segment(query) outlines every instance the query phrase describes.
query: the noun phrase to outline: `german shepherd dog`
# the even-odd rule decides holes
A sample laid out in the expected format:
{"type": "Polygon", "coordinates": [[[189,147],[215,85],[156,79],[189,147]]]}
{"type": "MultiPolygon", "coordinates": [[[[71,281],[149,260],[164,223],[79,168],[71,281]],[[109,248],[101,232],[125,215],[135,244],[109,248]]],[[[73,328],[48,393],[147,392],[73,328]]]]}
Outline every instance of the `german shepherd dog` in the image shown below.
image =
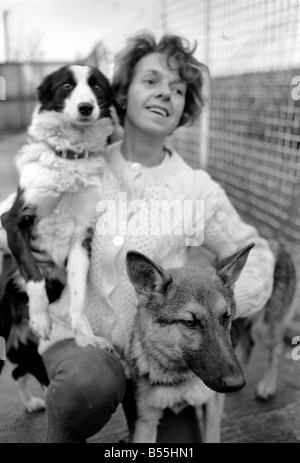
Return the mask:
{"type": "Polygon", "coordinates": [[[232,330],[232,342],[236,349],[239,358],[243,365],[249,362],[253,346],[260,344],[268,351],[268,364],[265,370],[263,377],[259,382],[256,389],[256,399],[266,401],[272,398],[276,392],[279,360],[282,351],[285,333],[289,322],[292,318],[296,307],[293,303],[296,290],[297,275],[294,262],[289,252],[285,249],[284,245],[273,239],[269,239],[269,243],[276,259],[274,274],[273,292],[263,310],[251,317],[234,320],[232,330]]]}
{"type": "Polygon", "coordinates": [[[167,271],[139,252],[128,251],[126,261],[128,275],[135,289],[138,299],[138,307],[131,340],[130,355],[133,376],[136,386],[137,418],[133,440],[136,443],[155,443],[157,434],[157,426],[165,408],[169,408],[178,413],[185,405],[204,406],[204,442],[220,442],[220,427],[224,397],[224,393],[237,391],[245,387],[245,380],[241,365],[232,346],[230,332],[235,310],[233,288],[246,262],[248,255],[254,244],[253,242],[235,254],[218,262],[215,267],[209,266],[204,268],[188,266],[167,271]]]}
{"type": "Polygon", "coordinates": [[[235,306],[233,287],[245,264],[249,252],[254,245],[250,244],[237,253],[220,261],[216,260],[203,268],[186,266],[182,268],[166,271],[145,256],[135,251],[129,251],[127,255],[127,269],[129,277],[136,291],[139,303],[131,341],[131,364],[136,387],[137,418],[133,442],[155,442],[157,425],[164,409],[168,407],[178,412],[187,404],[202,405],[204,442],[220,442],[220,427],[225,393],[239,390],[246,384],[241,365],[233,349],[238,347],[242,364],[249,361],[252,348],[255,343],[261,343],[268,349],[269,359],[265,374],[257,386],[256,395],[259,400],[268,400],[274,395],[276,388],[279,357],[287,324],[293,315],[293,302],[296,286],[296,272],[292,257],[281,244],[274,240],[270,244],[276,258],[273,291],[269,300],[263,310],[253,317],[234,320],[235,306]]]}

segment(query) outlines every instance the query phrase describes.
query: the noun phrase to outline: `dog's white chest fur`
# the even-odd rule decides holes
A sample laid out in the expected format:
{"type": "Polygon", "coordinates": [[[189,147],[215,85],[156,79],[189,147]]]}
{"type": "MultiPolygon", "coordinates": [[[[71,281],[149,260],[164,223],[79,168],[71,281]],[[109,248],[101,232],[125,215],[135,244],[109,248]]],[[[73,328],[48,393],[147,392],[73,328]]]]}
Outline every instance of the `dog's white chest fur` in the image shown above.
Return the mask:
{"type": "Polygon", "coordinates": [[[23,190],[25,204],[33,208],[37,218],[36,225],[33,234],[38,237],[36,244],[50,255],[54,263],[60,268],[64,267],[74,236],[84,235],[84,230],[94,226],[96,218],[96,205],[101,197],[102,179],[104,174],[105,162],[103,156],[104,142],[111,131],[111,122],[104,120],[99,121],[92,127],[86,130],[85,136],[70,125],[63,125],[63,121],[59,114],[37,114],[28,132],[35,137],[36,142],[26,145],[17,157],[17,165],[20,175],[20,186],[23,190]],[[93,154],[89,157],[77,159],[66,159],[56,155],[53,146],[58,150],[67,150],[75,147],[80,152],[84,148],[93,154]],[[50,139],[51,147],[47,144],[50,139]]]}
{"type": "Polygon", "coordinates": [[[20,185],[24,190],[24,196],[25,202],[35,208],[37,219],[34,233],[38,238],[37,245],[47,252],[58,267],[63,267],[74,237],[83,235],[85,229],[94,225],[96,218],[96,205],[101,197],[102,176],[104,163],[103,158],[89,159],[82,159],[74,161],[59,158],[50,150],[46,151],[35,160],[31,160],[25,164],[24,157],[30,158],[36,149],[36,145],[29,146],[23,152],[20,185]]]}
{"type": "Polygon", "coordinates": [[[99,184],[99,188],[94,187],[86,188],[76,193],[64,193],[55,209],[46,216],[42,218],[37,222],[35,232],[41,242],[40,245],[51,257],[54,263],[60,268],[64,267],[72,243],[75,236],[83,236],[85,230],[89,227],[94,227],[96,216],[96,205],[100,198],[101,190],[99,184]]]}
{"type": "Polygon", "coordinates": [[[145,385],[147,389],[147,394],[145,394],[147,402],[153,406],[161,409],[170,408],[177,412],[187,405],[197,406],[202,405],[210,400],[215,394],[215,392],[207,387],[198,377],[194,378],[178,385],[155,385],[153,386],[149,384],[145,385]]]}

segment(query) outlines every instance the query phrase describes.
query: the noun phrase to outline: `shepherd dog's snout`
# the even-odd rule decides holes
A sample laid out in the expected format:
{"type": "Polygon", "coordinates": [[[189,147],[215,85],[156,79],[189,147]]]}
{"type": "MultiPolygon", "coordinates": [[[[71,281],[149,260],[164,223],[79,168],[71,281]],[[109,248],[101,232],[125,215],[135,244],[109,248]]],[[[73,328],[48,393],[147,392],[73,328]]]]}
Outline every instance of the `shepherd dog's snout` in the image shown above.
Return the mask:
{"type": "Polygon", "coordinates": [[[83,102],[79,104],[78,105],[78,110],[80,114],[84,116],[88,116],[92,114],[94,108],[93,104],[92,104],[88,102],[83,102]]]}
{"type": "Polygon", "coordinates": [[[225,393],[236,392],[242,389],[246,385],[246,381],[241,367],[238,360],[233,358],[232,363],[228,362],[226,365],[228,372],[216,380],[214,386],[213,384],[213,389],[221,393],[225,393]]]}
{"type": "Polygon", "coordinates": [[[203,341],[201,349],[193,353],[186,351],[184,355],[191,370],[203,381],[205,385],[211,389],[221,393],[236,392],[243,388],[246,383],[242,368],[229,339],[229,335],[222,327],[218,330],[214,329],[215,330],[203,335],[203,341]]]}
{"type": "Polygon", "coordinates": [[[238,391],[244,387],[246,383],[245,379],[242,373],[237,376],[236,375],[225,377],[227,378],[222,378],[222,381],[224,385],[224,389],[219,391],[225,393],[230,392],[234,392],[238,391]]]}

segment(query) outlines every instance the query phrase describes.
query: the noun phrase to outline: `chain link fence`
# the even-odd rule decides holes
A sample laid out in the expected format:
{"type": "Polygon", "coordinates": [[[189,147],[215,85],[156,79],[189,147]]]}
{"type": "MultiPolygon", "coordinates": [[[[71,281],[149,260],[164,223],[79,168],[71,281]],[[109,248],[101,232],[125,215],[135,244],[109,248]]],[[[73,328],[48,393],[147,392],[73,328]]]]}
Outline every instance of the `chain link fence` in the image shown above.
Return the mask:
{"type": "Polygon", "coordinates": [[[192,43],[196,40],[198,44],[196,57],[209,67],[211,76],[210,89],[210,101],[200,119],[193,127],[179,129],[170,141],[193,167],[205,167],[225,188],[237,208],[244,217],[255,224],[263,235],[284,241],[290,249],[299,253],[300,237],[300,159],[299,155],[300,133],[300,90],[298,96],[297,85],[300,89],[300,58],[300,0],[156,0],[150,6],[142,8],[131,25],[125,25],[119,36],[107,38],[106,45],[111,51],[110,58],[113,63],[114,51],[120,49],[126,36],[130,36],[142,26],[154,31],[158,37],[163,32],[176,33],[188,38],[192,43]]]}
{"type": "MultiPolygon", "coordinates": [[[[166,32],[179,34],[198,44],[196,54],[197,58],[209,67],[211,79],[205,76],[205,93],[210,103],[206,105],[200,118],[192,127],[181,127],[170,141],[192,166],[206,168],[216,180],[223,184],[235,205],[244,216],[256,224],[262,234],[283,240],[293,250],[299,253],[300,237],[300,162],[299,153],[300,131],[300,0],[150,0],[135,5],[135,13],[132,20],[125,22],[118,31],[114,30],[98,44],[86,61],[100,67],[108,76],[112,75],[115,54],[124,46],[125,39],[141,29],[150,29],[159,37],[166,32]]],[[[26,83],[39,80],[40,69],[46,70],[45,62],[42,67],[38,64],[22,65],[18,70],[2,65],[0,75],[4,76],[7,82],[5,112],[0,119],[0,128],[4,123],[5,118],[20,126],[25,126],[32,108],[32,85],[26,83]],[[17,79],[16,85],[11,85],[17,79]]]]}

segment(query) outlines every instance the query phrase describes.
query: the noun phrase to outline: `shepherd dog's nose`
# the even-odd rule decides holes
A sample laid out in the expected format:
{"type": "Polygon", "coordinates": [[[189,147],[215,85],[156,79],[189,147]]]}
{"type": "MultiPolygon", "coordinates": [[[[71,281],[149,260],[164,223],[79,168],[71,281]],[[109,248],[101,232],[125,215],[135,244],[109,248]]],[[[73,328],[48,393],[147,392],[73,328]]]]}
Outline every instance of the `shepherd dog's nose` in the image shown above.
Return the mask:
{"type": "Polygon", "coordinates": [[[80,114],[84,116],[88,116],[92,113],[93,109],[93,105],[91,103],[85,102],[83,102],[78,105],[78,110],[80,114]]]}
{"type": "Polygon", "coordinates": [[[246,383],[245,379],[242,373],[241,375],[229,376],[222,378],[222,384],[224,388],[224,392],[234,392],[238,391],[244,387],[246,383]]]}

